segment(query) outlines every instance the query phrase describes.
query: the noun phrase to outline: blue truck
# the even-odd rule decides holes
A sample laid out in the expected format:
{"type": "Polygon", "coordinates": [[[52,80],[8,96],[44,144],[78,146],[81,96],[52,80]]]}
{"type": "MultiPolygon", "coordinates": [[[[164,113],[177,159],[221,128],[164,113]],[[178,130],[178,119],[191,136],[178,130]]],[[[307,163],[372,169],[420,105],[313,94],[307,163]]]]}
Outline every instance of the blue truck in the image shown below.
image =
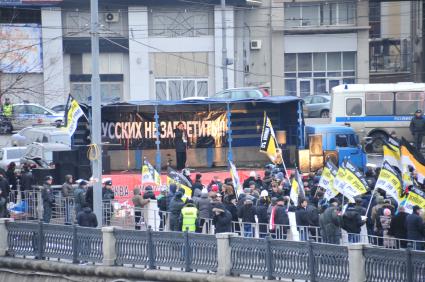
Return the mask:
{"type": "Polygon", "coordinates": [[[305,126],[306,143],[308,149],[310,137],[317,135],[321,136],[322,148],[325,153],[325,158],[327,152],[334,152],[334,155],[330,154],[328,155],[336,158],[337,162],[336,165],[341,165],[344,159],[350,159],[359,169],[364,170],[366,169],[367,160],[367,156],[364,149],[361,145],[358,137],[353,128],[347,126],[331,125],[317,125],[313,126],[305,126]]]}

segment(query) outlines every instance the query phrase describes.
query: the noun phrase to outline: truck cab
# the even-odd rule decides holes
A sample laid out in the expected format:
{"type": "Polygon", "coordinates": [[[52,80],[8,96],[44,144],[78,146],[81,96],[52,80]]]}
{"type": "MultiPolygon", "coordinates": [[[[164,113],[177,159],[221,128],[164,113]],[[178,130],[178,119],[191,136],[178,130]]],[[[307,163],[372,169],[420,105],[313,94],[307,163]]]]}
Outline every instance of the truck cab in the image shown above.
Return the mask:
{"type": "Polygon", "coordinates": [[[338,165],[341,165],[344,159],[349,159],[361,170],[365,171],[367,162],[367,156],[360,144],[358,135],[355,132],[353,128],[345,126],[331,125],[317,125],[313,126],[306,126],[306,137],[308,145],[311,135],[321,135],[322,145],[323,151],[326,152],[332,151],[337,153],[338,159],[338,165]]]}

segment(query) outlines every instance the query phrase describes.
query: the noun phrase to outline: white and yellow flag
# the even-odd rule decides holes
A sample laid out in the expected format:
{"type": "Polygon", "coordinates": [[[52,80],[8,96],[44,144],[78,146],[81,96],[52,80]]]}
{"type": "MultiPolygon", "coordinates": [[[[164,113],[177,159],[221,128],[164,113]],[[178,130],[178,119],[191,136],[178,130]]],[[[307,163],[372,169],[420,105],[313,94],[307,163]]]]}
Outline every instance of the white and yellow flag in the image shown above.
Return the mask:
{"type": "Polygon", "coordinates": [[[149,162],[145,161],[145,163],[142,167],[142,184],[154,184],[158,186],[161,185],[161,180],[160,175],[155,169],[149,162]]]}
{"type": "Polygon", "coordinates": [[[61,129],[65,131],[71,136],[73,135],[77,127],[79,118],[84,115],[84,113],[79,104],[77,100],[76,100],[70,95],[69,95],[65,111],[65,126],[61,129]]]}
{"type": "Polygon", "coordinates": [[[379,188],[385,191],[387,196],[390,196],[400,204],[402,200],[402,195],[403,191],[401,178],[397,171],[392,167],[388,161],[384,160],[379,176],[375,185],[375,189],[379,188]]]}
{"type": "Polygon", "coordinates": [[[233,184],[237,197],[239,197],[239,194],[243,192],[243,188],[240,181],[236,166],[234,164],[232,161],[229,161],[230,171],[231,176],[233,184]]]}
{"type": "Polygon", "coordinates": [[[325,189],[325,191],[324,198],[329,201],[329,200],[333,198],[339,194],[338,190],[334,188],[334,180],[337,174],[338,170],[338,169],[333,163],[330,159],[326,162],[326,163],[324,168],[318,185],[323,188],[325,189]]]}
{"type": "Polygon", "coordinates": [[[362,172],[348,159],[345,164],[345,175],[344,177],[346,185],[344,187],[343,191],[340,191],[344,196],[348,198],[350,202],[354,202],[354,197],[361,195],[366,193],[368,189],[368,184],[362,172]]]}
{"type": "Polygon", "coordinates": [[[402,170],[401,159],[400,144],[395,140],[390,137],[388,141],[383,146],[383,153],[384,155],[383,160],[387,162],[388,162],[389,165],[396,167],[400,169],[400,171],[402,170]]]}
{"type": "Polygon", "coordinates": [[[268,116],[264,112],[264,118],[260,147],[260,152],[266,153],[270,159],[273,163],[281,162],[281,156],[282,158],[280,151],[273,127],[271,121],[268,116]]]}

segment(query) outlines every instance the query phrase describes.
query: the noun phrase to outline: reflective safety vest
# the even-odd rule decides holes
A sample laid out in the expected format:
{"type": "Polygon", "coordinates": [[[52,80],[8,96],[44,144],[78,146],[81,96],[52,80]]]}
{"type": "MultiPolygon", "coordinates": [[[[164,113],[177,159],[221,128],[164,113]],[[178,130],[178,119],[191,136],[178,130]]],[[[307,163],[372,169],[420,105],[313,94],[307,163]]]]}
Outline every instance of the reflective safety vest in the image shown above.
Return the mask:
{"type": "Polygon", "coordinates": [[[13,109],[12,104],[7,104],[9,105],[4,104],[3,107],[3,115],[6,117],[11,117],[13,112],[13,109]]]}
{"type": "Polygon", "coordinates": [[[197,208],[190,204],[191,205],[186,205],[181,211],[181,213],[183,218],[182,227],[182,231],[186,231],[187,227],[188,229],[188,231],[192,232],[196,231],[196,223],[198,212],[197,208]]]}

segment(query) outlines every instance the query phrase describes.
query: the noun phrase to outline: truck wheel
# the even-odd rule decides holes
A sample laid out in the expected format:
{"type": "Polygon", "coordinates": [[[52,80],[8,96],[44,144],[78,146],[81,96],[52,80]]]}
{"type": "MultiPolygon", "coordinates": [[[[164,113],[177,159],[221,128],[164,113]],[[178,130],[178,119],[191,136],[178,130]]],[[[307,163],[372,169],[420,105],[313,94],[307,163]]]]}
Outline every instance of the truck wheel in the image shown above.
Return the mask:
{"type": "Polygon", "coordinates": [[[323,118],[329,118],[329,110],[324,110],[320,113],[320,117],[323,118]]]}
{"type": "Polygon", "coordinates": [[[371,146],[368,146],[370,153],[381,153],[383,152],[383,148],[384,142],[383,140],[387,140],[388,138],[387,134],[386,134],[383,132],[376,132],[370,135],[370,136],[372,139],[371,146]]]}

